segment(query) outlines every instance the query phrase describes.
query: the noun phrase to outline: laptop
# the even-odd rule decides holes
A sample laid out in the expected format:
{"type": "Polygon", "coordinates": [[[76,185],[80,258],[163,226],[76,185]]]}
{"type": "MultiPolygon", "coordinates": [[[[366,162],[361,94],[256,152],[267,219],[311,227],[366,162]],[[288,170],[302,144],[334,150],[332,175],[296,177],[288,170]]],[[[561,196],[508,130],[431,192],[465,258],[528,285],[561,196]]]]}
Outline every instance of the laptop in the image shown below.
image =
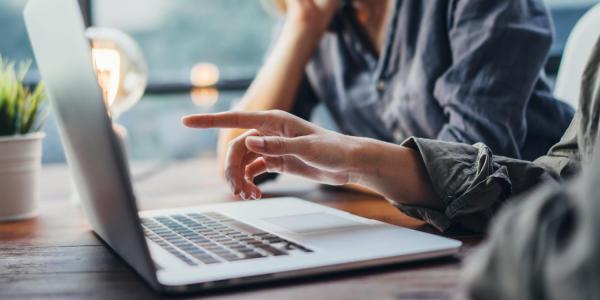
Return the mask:
{"type": "Polygon", "coordinates": [[[96,235],[128,264],[155,290],[170,293],[197,291],[220,288],[420,260],[450,255],[459,251],[461,242],[368,219],[299,199],[287,198],[227,203],[204,206],[163,210],[138,211],[126,160],[118,139],[114,133],[93,68],[90,45],[84,34],[84,26],[77,0],[30,0],[24,12],[27,29],[41,75],[46,85],[67,157],[81,200],[83,210],[96,235]]]}

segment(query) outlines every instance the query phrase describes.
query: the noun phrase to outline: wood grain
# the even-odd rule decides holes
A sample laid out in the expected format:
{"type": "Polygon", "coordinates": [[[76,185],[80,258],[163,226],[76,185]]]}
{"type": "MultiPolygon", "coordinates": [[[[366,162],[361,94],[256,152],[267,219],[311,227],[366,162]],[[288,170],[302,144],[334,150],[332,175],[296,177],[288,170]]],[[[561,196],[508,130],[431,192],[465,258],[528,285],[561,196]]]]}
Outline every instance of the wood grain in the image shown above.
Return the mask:
{"type": "MultiPolygon", "coordinates": [[[[162,297],[155,293],[117,256],[105,247],[92,233],[77,204],[73,202],[69,175],[65,165],[44,166],[42,179],[40,216],[29,221],[0,224],[0,299],[28,299],[35,298],[68,299],[151,299],[162,297]]],[[[411,263],[366,270],[267,284],[190,296],[217,299],[448,299],[460,292],[459,276],[461,259],[469,254],[481,238],[465,236],[453,236],[466,242],[465,249],[458,257],[411,263]]],[[[229,191],[216,175],[214,159],[205,158],[197,160],[172,164],[150,179],[135,184],[139,208],[146,209],[186,206],[227,201],[238,201],[229,196],[229,191]]],[[[431,232],[436,232],[421,222],[404,215],[384,200],[371,195],[324,187],[294,177],[282,177],[276,182],[267,184],[264,189],[269,196],[295,196],[367,217],[398,225],[431,232]]],[[[151,167],[146,164],[135,164],[132,173],[140,172],[151,167]]]]}

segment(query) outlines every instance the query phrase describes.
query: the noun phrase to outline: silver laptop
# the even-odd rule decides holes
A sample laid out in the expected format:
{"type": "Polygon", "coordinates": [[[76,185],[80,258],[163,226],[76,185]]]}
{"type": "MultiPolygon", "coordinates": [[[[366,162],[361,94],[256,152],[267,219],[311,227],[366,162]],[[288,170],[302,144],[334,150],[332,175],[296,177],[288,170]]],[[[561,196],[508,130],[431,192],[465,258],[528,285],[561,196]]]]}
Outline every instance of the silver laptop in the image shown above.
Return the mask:
{"type": "Polygon", "coordinates": [[[418,260],[454,254],[460,249],[462,242],[390,225],[298,199],[289,198],[229,203],[181,209],[146,211],[138,212],[127,163],[111,125],[93,69],[90,45],[84,35],[84,27],[77,0],[30,0],[24,12],[27,28],[36,59],[50,97],[69,164],[74,175],[86,217],[97,235],[132,267],[156,290],[167,292],[184,292],[217,288],[418,260]]]}

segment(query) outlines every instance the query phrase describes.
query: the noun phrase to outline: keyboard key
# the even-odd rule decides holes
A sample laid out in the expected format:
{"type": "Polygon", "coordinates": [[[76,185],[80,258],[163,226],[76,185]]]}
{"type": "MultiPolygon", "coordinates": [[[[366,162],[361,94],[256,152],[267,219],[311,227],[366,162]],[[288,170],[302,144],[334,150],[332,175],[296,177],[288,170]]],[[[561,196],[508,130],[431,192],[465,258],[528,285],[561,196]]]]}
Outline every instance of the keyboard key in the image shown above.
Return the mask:
{"type": "Polygon", "coordinates": [[[230,262],[234,261],[237,261],[245,259],[246,258],[235,256],[236,255],[232,255],[232,256],[223,257],[228,261],[230,262]]]}
{"type": "Polygon", "coordinates": [[[255,251],[254,252],[244,253],[244,259],[248,259],[259,258],[265,257],[265,256],[255,251]]]}
{"type": "Polygon", "coordinates": [[[272,256],[286,255],[288,253],[283,249],[313,252],[304,247],[285,240],[275,235],[261,230],[218,213],[209,212],[207,213],[192,213],[184,215],[175,214],[175,215],[141,219],[145,235],[151,240],[185,262],[191,265],[220,263],[219,257],[228,262],[272,256]]]}
{"type": "Polygon", "coordinates": [[[202,263],[206,264],[210,264],[219,263],[220,261],[212,257],[200,257],[202,258],[198,258],[202,263]]]}
{"type": "Polygon", "coordinates": [[[269,245],[261,244],[263,245],[257,245],[257,249],[258,248],[267,252],[275,256],[278,256],[287,254],[287,253],[283,251],[273,247],[269,245]]]}

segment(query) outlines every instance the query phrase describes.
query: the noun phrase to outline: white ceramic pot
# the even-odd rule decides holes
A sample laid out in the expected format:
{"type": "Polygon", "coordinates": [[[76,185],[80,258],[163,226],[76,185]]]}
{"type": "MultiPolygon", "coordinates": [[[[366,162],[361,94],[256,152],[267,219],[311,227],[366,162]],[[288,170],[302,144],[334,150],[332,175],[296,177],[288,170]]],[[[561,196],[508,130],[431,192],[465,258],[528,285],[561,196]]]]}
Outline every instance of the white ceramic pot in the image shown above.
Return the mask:
{"type": "Polygon", "coordinates": [[[42,147],[42,143],[45,133],[31,133],[33,134],[11,136],[9,137],[0,137],[0,222],[17,221],[31,218],[37,215],[39,192],[39,180],[41,168],[42,147]]]}

